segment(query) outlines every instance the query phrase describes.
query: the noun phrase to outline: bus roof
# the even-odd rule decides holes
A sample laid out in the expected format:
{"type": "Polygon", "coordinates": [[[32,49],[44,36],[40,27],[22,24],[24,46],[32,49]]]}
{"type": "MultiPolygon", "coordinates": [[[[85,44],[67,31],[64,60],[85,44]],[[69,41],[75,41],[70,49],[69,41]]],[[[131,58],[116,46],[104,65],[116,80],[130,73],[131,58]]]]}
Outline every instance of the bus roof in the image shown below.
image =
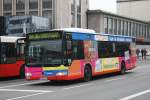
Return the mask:
{"type": "MultiPolygon", "coordinates": [[[[93,30],[88,29],[76,28],[64,28],[62,29],[54,29],[50,31],[40,32],[31,33],[32,35],[37,33],[38,35],[38,33],[43,34],[41,33],[45,34],[46,33],[47,35],[47,32],[61,31],[68,32],[71,34],[72,34],[72,39],[83,40],[91,40],[106,41],[114,41],[118,42],[116,41],[121,42],[133,42],[134,40],[134,43],[136,38],[134,37],[129,36],[117,35],[102,33],[97,33],[93,30]]],[[[29,32],[28,36],[30,34],[29,32]]]]}
{"type": "Polygon", "coordinates": [[[98,34],[108,36],[113,36],[120,37],[133,38],[137,38],[135,37],[130,36],[120,35],[109,34],[103,33],[95,33],[98,34]]]}
{"type": "Polygon", "coordinates": [[[64,28],[62,29],[54,29],[51,31],[63,31],[77,33],[82,33],[87,34],[85,33],[90,34],[102,35],[106,36],[104,35],[110,36],[114,36],[123,37],[136,38],[134,37],[121,35],[116,35],[103,33],[96,33],[94,30],[90,29],[74,28],[64,28]]]}
{"type": "Polygon", "coordinates": [[[18,39],[22,39],[26,37],[20,37],[8,36],[0,36],[0,42],[11,43],[15,43],[18,39]]]}
{"type": "Polygon", "coordinates": [[[61,31],[72,32],[85,33],[96,33],[94,30],[90,29],[77,28],[65,28],[61,29],[54,29],[51,31],[61,31]]]}

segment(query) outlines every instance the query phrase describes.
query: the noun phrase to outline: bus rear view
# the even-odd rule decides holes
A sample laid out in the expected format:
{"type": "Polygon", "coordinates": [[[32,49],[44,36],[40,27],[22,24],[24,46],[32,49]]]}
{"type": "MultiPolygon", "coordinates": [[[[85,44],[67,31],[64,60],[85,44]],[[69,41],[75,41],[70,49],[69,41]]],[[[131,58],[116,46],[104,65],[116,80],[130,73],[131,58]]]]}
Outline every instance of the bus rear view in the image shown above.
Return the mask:
{"type": "Polygon", "coordinates": [[[24,57],[24,53],[25,41],[25,37],[21,37],[7,36],[0,36],[0,78],[10,77],[19,76],[22,78],[24,78],[25,75],[24,70],[24,63],[25,65],[24,57]]]}

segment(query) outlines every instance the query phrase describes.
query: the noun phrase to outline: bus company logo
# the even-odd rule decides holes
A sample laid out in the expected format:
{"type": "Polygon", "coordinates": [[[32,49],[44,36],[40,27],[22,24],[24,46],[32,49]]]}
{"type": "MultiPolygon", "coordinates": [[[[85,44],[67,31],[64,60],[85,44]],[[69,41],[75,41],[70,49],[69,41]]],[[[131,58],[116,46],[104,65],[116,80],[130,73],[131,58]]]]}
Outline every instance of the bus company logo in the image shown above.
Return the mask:
{"type": "Polygon", "coordinates": [[[104,41],[108,41],[108,36],[96,35],[95,36],[95,40],[104,41]]]}
{"type": "Polygon", "coordinates": [[[117,37],[117,41],[121,41],[119,42],[125,41],[125,38],[121,37],[117,37]]]}
{"type": "Polygon", "coordinates": [[[112,36],[109,36],[109,41],[117,41],[116,37],[112,36]]]}
{"type": "Polygon", "coordinates": [[[128,42],[132,42],[132,38],[125,38],[125,41],[128,42]]]}

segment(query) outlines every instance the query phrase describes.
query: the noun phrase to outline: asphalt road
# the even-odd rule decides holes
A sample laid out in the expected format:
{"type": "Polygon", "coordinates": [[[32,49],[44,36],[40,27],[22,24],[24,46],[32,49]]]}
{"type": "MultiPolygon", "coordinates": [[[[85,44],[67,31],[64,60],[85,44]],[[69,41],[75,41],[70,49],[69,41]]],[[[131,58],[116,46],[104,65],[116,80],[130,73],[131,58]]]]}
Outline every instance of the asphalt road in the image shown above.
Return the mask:
{"type": "Polygon", "coordinates": [[[87,82],[76,81],[70,82],[56,83],[52,83],[46,80],[32,81],[27,81],[23,79],[18,79],[14,78],[8,79],[0,79],[0,100],[150,100],[150,60],[143,61],[139,60],[137,65],[138,65],[136,69],[129,71],[124,75],[113,74],[109,75],[105,75],[97,77],[95,77],[93,81],[87,82]]]}

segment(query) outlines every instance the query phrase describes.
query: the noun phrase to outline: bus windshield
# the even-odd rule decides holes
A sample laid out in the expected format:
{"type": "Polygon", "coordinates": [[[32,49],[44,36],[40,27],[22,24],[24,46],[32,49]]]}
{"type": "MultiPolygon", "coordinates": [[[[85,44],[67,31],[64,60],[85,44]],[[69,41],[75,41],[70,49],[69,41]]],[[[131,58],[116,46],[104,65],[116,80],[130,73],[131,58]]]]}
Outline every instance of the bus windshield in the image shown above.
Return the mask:
{"type": "Polygon", "coordinates": [[[56,66],[61,65],[62,61],[62,40],[60,39],[53,40],[46,39],[42,40],[30,41],[28,45],[27,52],[27,65],[32,66],[56,66]]]}

